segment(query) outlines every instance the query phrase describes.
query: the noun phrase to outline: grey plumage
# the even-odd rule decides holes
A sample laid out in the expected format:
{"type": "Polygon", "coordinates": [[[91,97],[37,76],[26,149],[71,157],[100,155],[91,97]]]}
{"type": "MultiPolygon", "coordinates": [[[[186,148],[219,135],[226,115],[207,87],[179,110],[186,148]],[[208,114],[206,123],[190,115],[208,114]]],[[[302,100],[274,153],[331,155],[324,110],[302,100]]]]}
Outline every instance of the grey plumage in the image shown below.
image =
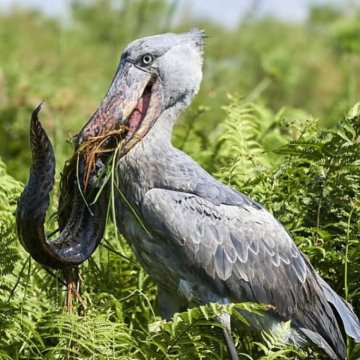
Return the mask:
{"type": "MultiPolygon", "coordinates": [[[[332,358],[345,358],[345,345],[335,313],[344,321],[346,333],[359,341],[360,331],[358,319],[352,311],[315,272],[313,268],[297,248],[291,237],[279,222],[261,206],[244,195],[218,182],[188,156],[171,145],[171,134],[172,128],[181,111],[188,106],[192,98],[198,91],[202,76],[202,49],[203,33],[197,30],[184,34],[166,34],[137,40],[128,46],[122,57],[119,69],[99,112],[106,113],[104,109],[112,109],[109,98],[114,99],[118,90],[124,82],[130,87],[137,86],[138,82],[130,77],[145,79],[153,88],[148,113],[152,108],[157,117],[151,119],[146,114],[118,163],[121,192],[126,196],[126,203],[121,196],[117,197],[117,222],[120,230],[131,245],[141,264],[158,286],[159,306],[162,316],[168,319],[176,312],[187,306],[211,302],[226,303],[232,302],[253,301],[272,305],[275,310],[267,312],[264,319],[250,319],[253,327],[275,328],[283,321],[291,320],[291,331],[288,336],[289,341],[302,345],[309,340],[323,349],[332,358]],[[141,61],[146,53],[152,56],[150,65],[141,61]],[[126,73],[127,78],[122,80],[121,73],[126,73]],[[155,91],[160,105],[156,106],[155,91]],[[141,218],[142,226],[136,218],[141,218]]],[[[123,114],[123,123],[135,118],[125,105],[118,103],[126,110],[114,112],[123,114]]]]}
{"type": "Polygon", "coordinates": [[[316,275],[297,248],[285,230],[267,211],[241,194],[237,193],[214,180],[184,154],[160,141],[155,133],[150,131],[147,137],[121,160],[119,164],[123,188],[133,207],[150,233],[150,238],[133,217],[132,211],[119,199],[119,212],[120,228],[130,243],[145,269],[164,292],[176,299],[177,308],[170,311],[164,308],[163,312],[168,319],[173,311],[180,311],[185,303],[200,304],[211,302],[225,303],[229,302],[252,301],[274,305],[276,314],[272,317],[274,322],[291,319],[298,329],[307,328],[326,342],[329,354],[333,346],[344,353],[345,346],[332,310],[328,304],[318,283],[316,275]],[[210,198],[200,196],[196,190],[199,184],[208,184],[210,198]],[[152,156],[143,156],[144,149],[151,149],[152,156]],[[226,196],[232,192],[233,202],[226,196]],[[189,173],[192,179],[189,183],[189,173]]]}

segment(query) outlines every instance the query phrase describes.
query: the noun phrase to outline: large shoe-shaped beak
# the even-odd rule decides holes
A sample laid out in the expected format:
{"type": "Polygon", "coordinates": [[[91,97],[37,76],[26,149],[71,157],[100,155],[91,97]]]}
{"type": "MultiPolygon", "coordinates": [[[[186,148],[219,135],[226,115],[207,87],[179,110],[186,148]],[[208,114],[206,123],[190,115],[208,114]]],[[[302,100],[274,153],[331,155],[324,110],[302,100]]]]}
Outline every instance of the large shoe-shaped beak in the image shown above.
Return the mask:
{"type": "Polygon", "coordinates": [[[161,82],[157,75],[152,74],[147,71],[124,59],[120,64],[108,91],[101,104],[78,135],[77,143],[80,145],[89,140],[106,134],[113,130],[124,129],[120,139],[125,139],[126,143],[122,149],[121,154],[123,154],[130,150],[149,130],[158,117],[162,110],[161,106],[163,96],[161,82]]]}
{"type": "Polygon", "coordinates": [[[58,238],[52,241],[48,240],[45,234],[44,227],[46,212],[49,206],[49,194],[54,184],[55,166],[55,160],[52,146],[48,137],[37,118],[41,105],[32,113],[30,132],[32,155],[32,166],[29,179],[20,198],[17,209],[16,216],[18,236],[23,246],[32,256],[38,262],[46,266],[61,269],[82,263],[94,252],[103,235],[106,223],[107,193],[103,191],[96,202],[91,208],[91,213],[80,192],[74,178],[71,191],[73,198],[65,224],[63,219],[63,227],[58,238]]]}

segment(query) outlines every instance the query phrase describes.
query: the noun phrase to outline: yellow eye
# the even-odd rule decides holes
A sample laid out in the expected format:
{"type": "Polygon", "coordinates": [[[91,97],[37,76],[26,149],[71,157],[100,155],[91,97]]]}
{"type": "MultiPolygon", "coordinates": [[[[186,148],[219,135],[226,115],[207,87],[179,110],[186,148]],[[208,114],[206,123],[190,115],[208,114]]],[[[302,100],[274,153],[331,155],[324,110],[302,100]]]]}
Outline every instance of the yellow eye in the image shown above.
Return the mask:
{"type": "Polygon", "coordinates": [[[142,57],[142,61],[144,65],[148,65],[152,63],[154,59],[152,55],[148,54],[147,54],[142,57]]]}

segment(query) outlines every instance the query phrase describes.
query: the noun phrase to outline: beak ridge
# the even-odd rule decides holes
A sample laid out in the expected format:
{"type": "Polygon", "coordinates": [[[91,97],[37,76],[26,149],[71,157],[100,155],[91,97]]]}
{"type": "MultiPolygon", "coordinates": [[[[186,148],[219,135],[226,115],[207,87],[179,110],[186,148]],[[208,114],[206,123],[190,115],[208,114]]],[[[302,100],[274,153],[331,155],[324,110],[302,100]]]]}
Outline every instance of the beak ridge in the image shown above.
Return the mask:
{"type": "Polygon", "coordinates": [[[146,87],[149,83],[151,79],[151,74],[140,69],[128,62],[121,64],[100,106],[95,112],[80,132],[77,138],[76,145],[78,146],[92,138],[105,134],[112,130],[117,130],[122,125],[126,125],[126,121],[134,110],[146,87]]]}

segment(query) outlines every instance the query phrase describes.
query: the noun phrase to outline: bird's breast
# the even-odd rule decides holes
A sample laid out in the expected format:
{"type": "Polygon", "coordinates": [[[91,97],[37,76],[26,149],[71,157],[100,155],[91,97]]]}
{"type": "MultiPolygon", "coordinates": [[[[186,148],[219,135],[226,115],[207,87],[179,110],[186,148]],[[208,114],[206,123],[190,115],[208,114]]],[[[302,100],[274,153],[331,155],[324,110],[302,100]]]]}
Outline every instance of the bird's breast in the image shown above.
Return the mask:
{"type": "Polygon", "coordinates": [[[156,283],[171,292],[176,292],[178,288],[179,278],[179,274],[178,269],[173,266],[177,263],[173,258],[174,251],[169,244],[162,242],[152,235],[151,229],[146,226],[145,222],[137,208],[129,209],[129,204],[125,203],[122,199],[117,199],[118,206],[117,217],[118,224],[117,225],[120,231],[127,241],[141,265],[156,283]]]}

